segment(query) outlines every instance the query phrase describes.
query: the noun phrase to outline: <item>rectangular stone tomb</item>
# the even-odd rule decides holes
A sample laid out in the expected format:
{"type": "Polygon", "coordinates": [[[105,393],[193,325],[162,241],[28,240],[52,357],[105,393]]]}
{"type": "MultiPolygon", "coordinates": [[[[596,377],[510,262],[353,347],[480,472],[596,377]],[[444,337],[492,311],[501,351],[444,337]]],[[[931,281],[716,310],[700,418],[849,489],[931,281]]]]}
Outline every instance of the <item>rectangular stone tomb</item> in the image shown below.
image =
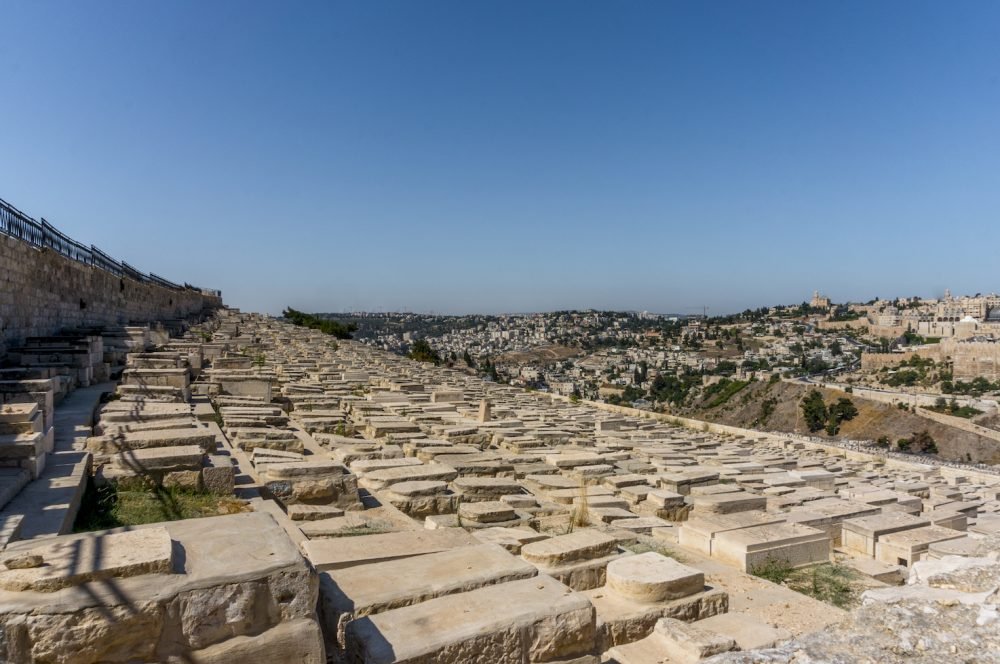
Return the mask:
{"type": "Polygon", "coordinates": [[[619,552],[617,540],[609,535],[593,529],[584,529],[565,535],[558,536],[523,546],[521,552],[523,558],[537,567],[543,573],[551,575],[576,590],[585,590],[598,587],[604,584],[607,564],[623,555],[619,552]]]}
{"type": "Polygon", "coordinates": [[[875,557],[876,545],[880,537],[893,533],[911,529],[919,528],[931,525],[930,520],[901,512],[885,512],[887,513],[846,520],[842,523],[842,544],[846,549],[872,557],[875,557]]]}
{"type": "Polygon", "coordinates": [[[908,567],[927,556],[929,546],[932,544],[966,537],[965,533],[948,528],[933,525],[919,528],[900,531],[881,536],[876,544],[875,554],[876,560],[890,564],[904,565],[908,567]]]}
{"type": "Polygon", "coordinates": [[[172,572],[173,563],[171,538],[163,527],[121,533],[87,536],[71,541],[58,541],[3,556],[3,566],[0,570],[0,588],[9,591],[22,591],[51,592],[89,582],[145,574],[172,572]]]}
{"type": "Polygon", "coordinates": [[[425,664],[431,662],[464,662],[487,661],[493,664],[519,664],[583,658],[593,652],[595,636],[595,618],[593,606],[580,593],[568,592],[565,586],[550,577],[542,575],[535,578],[511,582],[438,598],[353,621],[346,630],[347,660],[353,664],[425,664]]]}
{"type": "Polygon", "coordinates": [[[359,481],[364,488],[374,491],[382,490],[400,482],[421,481],[440,481],[449,482],[457,478],[458,474],[452,467],[440,464],[427,464],[418,466],[410,466],[382,469],[369,472],[359,481]]]}
{"type": "Polygon", "coordinates": [[[102,454],[112,454],[122,450],[191,445],[197,445],[207,452],[216,449],[217,442],[214,434],[208,428],[183,428],[174,429],[143,431],[125,431],[110,435],[95,437],[87,439],[87,450],[102,454]]]}
{"type": "Polygon", "coordinates": [[[820,530],[792,523],[775,523],[719,533],[712,543],[712,557],[720,559],[748,572],[771,561],[779,561],[794,567],[829,561],[831,550],[831,541],[828,534],[820,530]]]}
{"type": "Polygon", "coordinates": [[[757,526],[783,522],[785,519],[784,515],[778,515],[755,511],[751,511],[725,515],[703,515],[685,522],[680,525],[677,530],[679,544],[697,551],[706,555],[712,555],[714,539],[720,534],[728,531],[757,526]]]}
{"type": "Polygon", "coordinates": [[[425,555],[324,572],[320,575],[322,619],[328,634],[336,633],[341,647],[344,629],[349,621],[362,616],[374,614],[455,593],[465,592],[490,585],[532,577],[537,574],[537,569],[494,543],[462,547],[425,555]]]}
{"type": "Polygon", "coordinates": [[[318,570],[339,569],[378,562],[428,554],[481,543],[462,529],[448,527],[447,529],[412,531],[378,534],[344,538],[311,540],[303,542],[302,547],[306,556],[318,570]]]}
{"type": "Polygon", "coordinates": [[[762,510],[766,508],[767,501],[766,497],[746,492],[735,492],[707,495],[700,495],[692,496],[691,500],[694,506],[693,514],[697,515],[705,513],[712,514],[724,514],[756,510],[762,510]]]}

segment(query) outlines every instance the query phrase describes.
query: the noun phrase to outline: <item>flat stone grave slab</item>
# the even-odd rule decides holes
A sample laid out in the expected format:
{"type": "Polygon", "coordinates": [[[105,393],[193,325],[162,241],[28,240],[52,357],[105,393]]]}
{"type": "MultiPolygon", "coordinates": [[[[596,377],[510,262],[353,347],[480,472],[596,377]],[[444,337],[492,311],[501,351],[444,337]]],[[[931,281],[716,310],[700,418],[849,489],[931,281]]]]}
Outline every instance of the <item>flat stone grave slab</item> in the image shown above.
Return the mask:
{"type": "Polygon", "coordinates": [[[116,468],[129,470],[136,474],[143,474],[147,472],[164,472],[189,469],[194,470],[200,470],[205,453],[201,447],[189,445],[183,446],[159,447],[124,451],[111,455],[112,463],[116,468]]]}
{"type": "Polygon", "coordinates": [[[712,543],[712,557],[720,559],[736,566],[743,571],[750,571],[772,560],[784,562],[793,567],[798,567],[814,563],[830,561],[831,539],[825,532],[797,524],[785,523],[774,523],[718,533],[712,543]]]}
{"type": "Polygon", "coordinates": [[[593,529],[586,529],[565,535],[561,535],[528,545],[522,549],[522,557],[530,563],[547,567],[555,567],[568,563],[602,557],[613,554],[617,548],[617,541],[610,536],[593,529]]]}
{"type": "Polygon", "coordinates": [[[355,620],[347,627],[346,640],[348,657],[359,664],[413,664],[428,662],[471,662],[480,660],[501,663],[550,661],[558,657],[568,661],[588,655],[594,649],[595,627],[594,609],[586,598],[577,593],[567,591],[566,587],[550,577],[542,575],[534,578],[481,588],[470,592],[451,595],[355,620]]]}
{"type": "Polygon", "coordinates": [[[717,471],[693,469],[660,474],[657,476],[659,487],[682,495],[689,495],[693,486],[710,485],[718,483],[720,475],[717,471]]]}
{"type": "Polygon", "coordinates": [[[517,518],[515,511],[509,504],[499,501],[482,501],[480,502],[463,503],[459,506],[458,514],[460,521],[469,520],[478,523],[496,523],[512,521],[517,518]]]}
{"type": "Polygon", "coordinates": [[[465,499],[496,499],[504,495],[511,495],[525,493],[524,487],[515,480],[507,478],[479,477],[459,477],[452,482],[452,488],[465,499]]]}
{"type": "Polygon", "coordinates": [[[216,436],[207,428],[192,428],[138,431],[124,431],[104,436],[88,438],[86,448],[90,451],[97,453],[111,454],[122,450],[195,445],[206,451],[214,450],[217,446],[216,436]]]}
{"type": "Polygon", "coordinates": [[[788,511],[786,521],[790,523],[797,523],[822,530],[829,534],[835,546],[840,546],[842,542],[843,522],[847,520],[877,515],[881,512],[881,508],[861,503],[834,498],[827,498],[808,502],[799,507],[795,507],[788,511]]]}
{"type": "Polygon", "coordinates": [[[516,555],[520,553],[524,545],[548,539],[549,535],[526,528],[491,527],[477,530],[472,533],[475,538],[481,542],[500,545],[509,552],[516,555]]]}
{"type": "Polygon", "coordinates": [[[607,570],[606,587],[632,600],[644,603],[655,603],[682,598],[704,590],[704,573],[655,552],[648,552],[618,559],[609,563],[607,570]]]}
{"type": "Polygon", "coordinates": [[[619,539],[591,528],[525,545],[521,551],[521,557],[539,568],[540,572],[551,575],[575,590],[586,590],[602,586],[605,581],[605,573],[608,563],[626,554],[619,552],[619,539]]]}
{"type": "Polygon", "coordinates": [[[930,520],[926,518],[914,516],[901,512],[885,512],[887,513],[845,520],[842,524],[842,547],[870,557],[875,557],[877,543],[880,538],[888,534],[931,525],[930,520]]]}
{"type": "Polygon", "coordinates": [[[468,591],[487,586],[537,576],[537,569],[495,544],[480,544],[409,558],[322,572],[321,577],[321,604],[323,617],[327,630],[333,629],[342,636],[346,622],[355,618],[415,604],[441,596],[468,591]]]}
{"type": "Polygon", "coordinates": [[[292,504],[287,506],[287,513],[290,519],[294,521],[312,521],[344,516],[344,509],[331,505],[292,504]]]}
{"type": "Polygon", "coordinates": [[[362,459],[351,463],[349,467],[352,472],[362,476],[371,471],[401,467],[419,466],[424,465],[422,461],[413,457],[397,457],[399,458],[381,459],[362,459]]]}
{"type": "Polygon", "coordinates": [[[932,525],[919,528],[904,530],[882,535],[876,544],[875,553],[875,559],[885,563],[901,565],[909,567],[925,557],[931,544],[968,537],[965,533],[947,528],[932,525]]]}
{"type": "Polygon", "coordinates": [[[654,529],[664,528],[669,529],[673,528],[674,524],[658,517],[646,516],[629,518],[613,520],[609,522],[610,527],[624,529],[639,534],[650,535],[654,529]]]}
{"type": "Polygon", "coordinates": [[[786,629],[774,627],[745,613],[731,613],[727,612],[703,619],[694,624],[699,627],[733,638],[740,650],[752,650],[764,648],[770,648],[793,637],[792,633],[786,629]]]}
{"type": "Polygon", "coordinates": [[[358,481],[365,488],[376,491],[389,487],[399,482],[432,480],[449,482],[457,478],[458,474],[454,468],[441,464],[425,464],[423,465],[382,469],[369,472],[358,481]]]}
{"type": "Polygon", "coordinates": [[[694,507],[693,511],[695,515],[706,513],[711,514],[725,514],[755,510],[765,510],[767,503],[766,497],[746,492],[739,491],[728,493],[720,493],[705,495],[691,495],[691,501],[694,507]]]}
{"type": "Polygon", "coordinates": [[[120,533],[91,536],[68,542],[60,541],[5,556],[3,560],[5,568],[0,569],[0,588],[10,591],[24,591],[51,592],[92,581],[154,573],[170,573],[172,569],[172,541],[164,527],[120,533]]]}
{"type": "Polygon", "coordinates": [[[724,515],[702,515],[681,523],[677,529],[679,544],[707,555],[711,555],[715,539],[719,534],[732,530],[783,522],[785,519],[784,515],[753,511],[724,515]]]}
{"type": "Polygon", "coordinates": [[[301,546],[306,556],[319,571],[337,569],[433,553],[460,547],[478,544],[477,540],[460,528],[410,531],[367,535],[357,537],[311,540],[303,542],[301,546]]]}

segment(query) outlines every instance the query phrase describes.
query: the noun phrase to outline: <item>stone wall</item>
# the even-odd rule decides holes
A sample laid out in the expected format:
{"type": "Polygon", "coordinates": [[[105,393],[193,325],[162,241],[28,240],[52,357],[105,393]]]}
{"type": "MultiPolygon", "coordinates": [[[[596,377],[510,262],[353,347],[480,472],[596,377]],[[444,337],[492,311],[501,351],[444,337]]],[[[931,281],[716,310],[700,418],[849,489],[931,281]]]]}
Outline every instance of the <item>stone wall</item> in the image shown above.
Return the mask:
{"type": "Polygon", "coordinates": [[[1000,442],[1000,431],[980,426],[965,418],[945,414],[923,408],[917,408],[915,413],[920,416],[933,421],[953,427],[987,438],[1000,442]]]}
{"type": "Polygon", "coordinates": [[[109,272],[74,261],[50,250],[37,248],[11,237],[0,235],[0,356],[27,337],[51,335],[66,327],[83,326],[108,326],[189,317],[222,306],[221,298],[194,290],[175,290],[116,276],[109,272]]]}
{"type": "Polygon", "coordinates": [[[930,393],[913,390],[914,391],[870,388],[863,386],[829,382],[818,383],[822,388],[846,392],[850,388],[850,395],[895,406],[901,403],[908,406],[925,407],[935,406],[939,398],[944,397],[950,402],[954,399],[959,406],[968,406],[988,412],[996,411],[998,407],[997,401],[993,399],[969,397],[939,393],[930,393]]]}
{"type": "Polygon", "coordinates": [[[942,342],[943,348],[952,359],[953,363],[953,375],[956,380],[970,380],[980,376],[992,381],[1000,379],[1000,343],[985,341],[968,341],[946,340],[942,342]]]}
{"type": "Polygon", "coordinates": [[[863,353],[861,356],[861,370],[866,371],[876,370],[886,367],[898,366],[901,362],[908,361],[914,357],[918,356],[924,359],[932,359],[936,362],[941,362],[943,359],[941,350],[939,346],[932,345],[932,346],[923,347],[919,350],[899,353],[863,353]]]}
{"type": "Polygon", "coordinates": [[[867,318],[863,317],[857,320],[837,321],[819,321],[816,326],[822,330],[829,330],[848,329],[861,330],[866,329],[871,325],[867,318]]]}
{"type": "Polygon", "coordinates": [[[916,356],[941,362],[950,359],[953,363],[953,375],[956,380],[968,380],[981,376],[990,380],[1000,379],[1000,343],[989,341],[963,341],[956,339],[944,339],[941,343],[922,347],[918,350],[899,353],[863,353],[861,357],[861,370],[866,371],[876,370],[889,366],[895,366],[916,356]]]}

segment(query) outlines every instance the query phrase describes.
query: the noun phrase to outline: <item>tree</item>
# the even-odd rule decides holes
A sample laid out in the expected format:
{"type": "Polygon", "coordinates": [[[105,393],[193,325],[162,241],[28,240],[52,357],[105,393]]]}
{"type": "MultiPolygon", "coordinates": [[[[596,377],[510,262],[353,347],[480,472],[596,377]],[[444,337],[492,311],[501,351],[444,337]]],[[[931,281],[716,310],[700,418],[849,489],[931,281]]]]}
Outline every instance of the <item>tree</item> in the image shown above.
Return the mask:
{"type": "Polygon", "coordinates": [[[855,418],[860,413],[850,398],[842,397],[832,406],[830,410],[835,416],[838,422],[849,421],[855,418]]]}
{"type": "Polygon", "coordinates": [[[912,438],[908,439],[899,439],[897,442],[898,449],[902,452],[910,452],[928,454],[938,454],[938,448],[936,443],[927,430],[923,430],[914,434],[912,438]]]}
{"type": "Polygon", "coordinates": [[[829,415],[821,393],[814,389],[809,392],[803,399],[801,403],[801,407],[807,428],[811,432],[815,432],[821,430],[827,425],[829,415]]]}
{"type": "Polygon", "coordinates": [[[466,349],[463,354],[463,359],[466,364],[470,367],[475,368],[475,363],[473,359],[466,349]]]}
{"type": "Polygon", "coordinates": [[[332,335],[340,339],[348,339],[352,338],[352,333],[356,331],[357,327],[353,322],[345,325],[340,322],[320,317],[314,314],[310,314],[298,311],[288,306],[282,313],[283,317],[295,325],[317,330],[325,334],[332,335]]]}
{"type": "Polygon", "coordinates": [[[915,451],[928,454],[936,454],[938,450],[936,443],[927,430],[923,430],[915,434],[912,439],[912,446],[915,451]]]}
{"type": "Polygon", "coordinates": [[[413,343],[407,356],[411,359],[422,362],[428,362],[437,365],[441,364],[441,358],[425,339],[420,339],[413,343]]]}

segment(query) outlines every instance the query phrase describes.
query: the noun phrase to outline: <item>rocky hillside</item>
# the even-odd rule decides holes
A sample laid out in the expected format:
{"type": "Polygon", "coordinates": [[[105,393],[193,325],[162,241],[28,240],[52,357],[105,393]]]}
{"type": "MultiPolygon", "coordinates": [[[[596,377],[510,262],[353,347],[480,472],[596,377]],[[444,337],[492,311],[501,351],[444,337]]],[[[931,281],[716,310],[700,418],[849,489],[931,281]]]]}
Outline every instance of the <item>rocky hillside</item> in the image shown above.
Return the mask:
{"type": "MultiPolygon", "coordinates": [[[[859,412],[855,418],[842,424],[839,433],[832,439],[869,440],[875,441],[884,436],[895,446],[896,440],[912,437],[915,433],[926,430],[936,441],[940,457],[955,461],[1000,464],[1000,444],[996,441],[943,424],[938,423],[893,406],[864,399],[835,390],[819,389],[828,405],[845,396],[850,397],[859,412]]],[[[680,414],[729,425],[809,435],[799,403],[813,387],[789,382],[768,383],[758,380],[723,399],[728,391],[723,391],[704,397],[680,414]]],[[[827,438],[826,432],[820,431],[811,435],[827,438]]]]}

